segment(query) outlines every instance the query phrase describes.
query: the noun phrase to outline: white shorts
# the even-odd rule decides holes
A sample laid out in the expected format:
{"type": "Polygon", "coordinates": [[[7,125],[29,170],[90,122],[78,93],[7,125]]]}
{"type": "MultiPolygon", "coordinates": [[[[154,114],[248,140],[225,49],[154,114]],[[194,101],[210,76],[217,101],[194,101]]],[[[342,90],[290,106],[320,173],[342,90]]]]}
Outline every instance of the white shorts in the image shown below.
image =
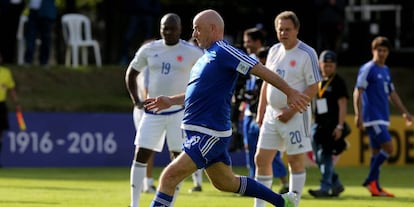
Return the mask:
{"type": "Polygon", "coordinates": [[[262,126],[260,130],[257,147],[263,149],[275,149],[281,151],[285,151],[289,155],[304,153],[312,150],[311,143],[311,114],[310,109],[303,113],[297,113],[286,123],[281,122],[275,118],[278,112],[268,106],[266,109],[265,115],[262,126]]]}
{"type": "Polygon", "coordinates": [[[139,126],[141,120],[144,112],[142,109],[138,109],[137,107],[134,107],[133,112],[133,120],[136,131],[137,130],[139,126]]]}
{"type": "Polygon", "coordinates": [[[167,144],[169,151],[180,152],[182,151],[182,145],[185,140],[180,126],[184,115],[184,110],[172,114],[166,115],[158,115],[143,113],[143,115],[136,134],[134,144],[139,147],[149,149],[154,151],[161,152],[164,145],[165,139],[167,139],[167,144]]]}

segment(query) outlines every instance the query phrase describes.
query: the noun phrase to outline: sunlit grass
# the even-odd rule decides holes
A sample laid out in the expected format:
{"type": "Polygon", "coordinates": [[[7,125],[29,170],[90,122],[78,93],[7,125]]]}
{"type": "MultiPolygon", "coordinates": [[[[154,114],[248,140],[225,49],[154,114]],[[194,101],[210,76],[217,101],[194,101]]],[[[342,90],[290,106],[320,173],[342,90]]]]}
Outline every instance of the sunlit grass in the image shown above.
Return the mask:
{"type": "MultiPolygon", "coordinates": [[[[90,207],[117,206],[126,207],[129,203],[129,167],[123,168],[6,168],[0,169],[0,206],[15,207],[35,207],[60,206],[77,207],[81,206],[90,207]]],[[[382,170],[381,183],[391,192],[396,194],[396,198],[385,198],[371,197],[367,190],[360,185],[368,170],[366,167],[340,167],[338,171],[346,188],[344,193],[339,198],[321,199],[314,199],[306,192],[310,188],[318,188],[320,176],[316,168],[310,167],[307,171],[307,180],[300,207],[309,207],[331,206],[340,207],[387,207],[391,206],[406,207],[411,207],[414,202],[414,184],[411,179],[414,172],[414,166],[400,167],[384,166],[382,170]]],[[[253,206],[253,199],[248,197],[242,197],[236,194],[220,192],[212,187],[204,177],[203,192],[199,193],[187,193],[192,186],[192,179],[188,177],[183,184],[175,206],[182,207],[192,207],[196,206],[203,207],[249,207],[253,206]]],[[[154,194],[143,194],[139,206],[149,206],[154,194]]],[[[245,174],[246,170],[241,166],[234,170],[240,174],[245,174]]],[[[274,190],[279,189],[278,180],[275,180],[274,190]]],[[[158,178],[160,168],[155,168],[155,174],[158,178]]]]}

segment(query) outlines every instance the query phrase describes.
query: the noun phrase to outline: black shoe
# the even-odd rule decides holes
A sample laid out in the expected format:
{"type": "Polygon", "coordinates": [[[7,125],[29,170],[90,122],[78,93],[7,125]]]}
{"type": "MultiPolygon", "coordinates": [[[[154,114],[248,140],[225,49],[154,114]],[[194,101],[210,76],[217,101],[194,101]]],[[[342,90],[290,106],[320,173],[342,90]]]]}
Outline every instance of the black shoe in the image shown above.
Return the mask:
{"type": "Polygon", "coordinates": [[[192,192],[201,192],[202,191],[202,187],[200,186],[195,186],[189,190],[190,194],[192,192]]]}
{"type": "Polygon", "coordinates": [[[336,197],[338,197],[340,193],[344,192],[344,190],[345,190],[343,185],[341,185],[336,187],[335,187],[331,189],[332,193],[331,192],[331,196],[336,197]]]}
{"type": "Polygon", "coordinates": [[[331,197],[331,194],[330,196],[329,192],[318,189],[316,190],[309,189],[308,191],[310,195],[311,195],[316,198],[324,198],[331,197]]]}

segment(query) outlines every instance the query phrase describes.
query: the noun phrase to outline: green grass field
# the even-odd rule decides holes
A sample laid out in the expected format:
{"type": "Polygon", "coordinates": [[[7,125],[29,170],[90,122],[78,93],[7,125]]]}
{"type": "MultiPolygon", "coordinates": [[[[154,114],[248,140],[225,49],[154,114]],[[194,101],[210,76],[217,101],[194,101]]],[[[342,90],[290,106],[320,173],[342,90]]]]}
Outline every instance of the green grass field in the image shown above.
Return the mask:
{"type": "MultiPolygon", "coordinates": [[[[120,168],[0,168],[0,207],[46,207],[51,206],[84,207],[126,207],[129,203],[129,167],[120,168]]],[[[339,198],[319,199],[312,198],[306,191],[310,188],[317,188],[319,181],[319,171],[314,167],[309,167],[307,171],[307,180],[300,207],[311,207],[331,206],[340,207],[412,207],[414,203],[414,166],[383,166],[381,176],[382,184],[391,192],[396,193],[396,198],[387,198],[371,197],[367,190],[360,185],[367,172],[367,167],[345,167],[337,169],[346,188],[344,193],[339,198]]],[[[175,206],[180,207],[253,207],[253,199],[248,197],[242,197],[236,194],[220,192],[212,187],[205,177],[202,192],[198,193],[188,193],[188,189],[192,187],[192,181],[189,177],[183,184],[175,206]]],[[[141,206],[148,206],[154,194],[143,194],[140,202],[141,206]]],[[[234,171],[239,174],[246,174],[245,168],[237,167],[234,171]]],[[[158,178],[160,168],[155,168],[155,174],[158,178]]],[[[280,186],[276,185],[273,189],[277,190],[280,186]]],[[[277,185],[279,180],[274,180],[277,185]]]]}

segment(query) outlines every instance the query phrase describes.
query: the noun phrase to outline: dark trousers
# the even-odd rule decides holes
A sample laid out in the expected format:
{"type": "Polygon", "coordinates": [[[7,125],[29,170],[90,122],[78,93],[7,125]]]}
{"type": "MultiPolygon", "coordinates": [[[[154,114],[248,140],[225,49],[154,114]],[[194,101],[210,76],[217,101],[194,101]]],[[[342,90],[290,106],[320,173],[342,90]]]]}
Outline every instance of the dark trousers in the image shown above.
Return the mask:
{"type": "Polygon", "coordinates": [[[33,64],[34,55],[36,47],[36,40],[39,34],[41,42],[39,57],[39,61],[40,65],[44,65],[48,64],[51,48],[52,34],[53,24],[55,20],[39,16],[37,10],[30,10],[30,12],[28,20],[25,34],[26,44],[25,59],[25,63],[29,64],[33,64]]]}

